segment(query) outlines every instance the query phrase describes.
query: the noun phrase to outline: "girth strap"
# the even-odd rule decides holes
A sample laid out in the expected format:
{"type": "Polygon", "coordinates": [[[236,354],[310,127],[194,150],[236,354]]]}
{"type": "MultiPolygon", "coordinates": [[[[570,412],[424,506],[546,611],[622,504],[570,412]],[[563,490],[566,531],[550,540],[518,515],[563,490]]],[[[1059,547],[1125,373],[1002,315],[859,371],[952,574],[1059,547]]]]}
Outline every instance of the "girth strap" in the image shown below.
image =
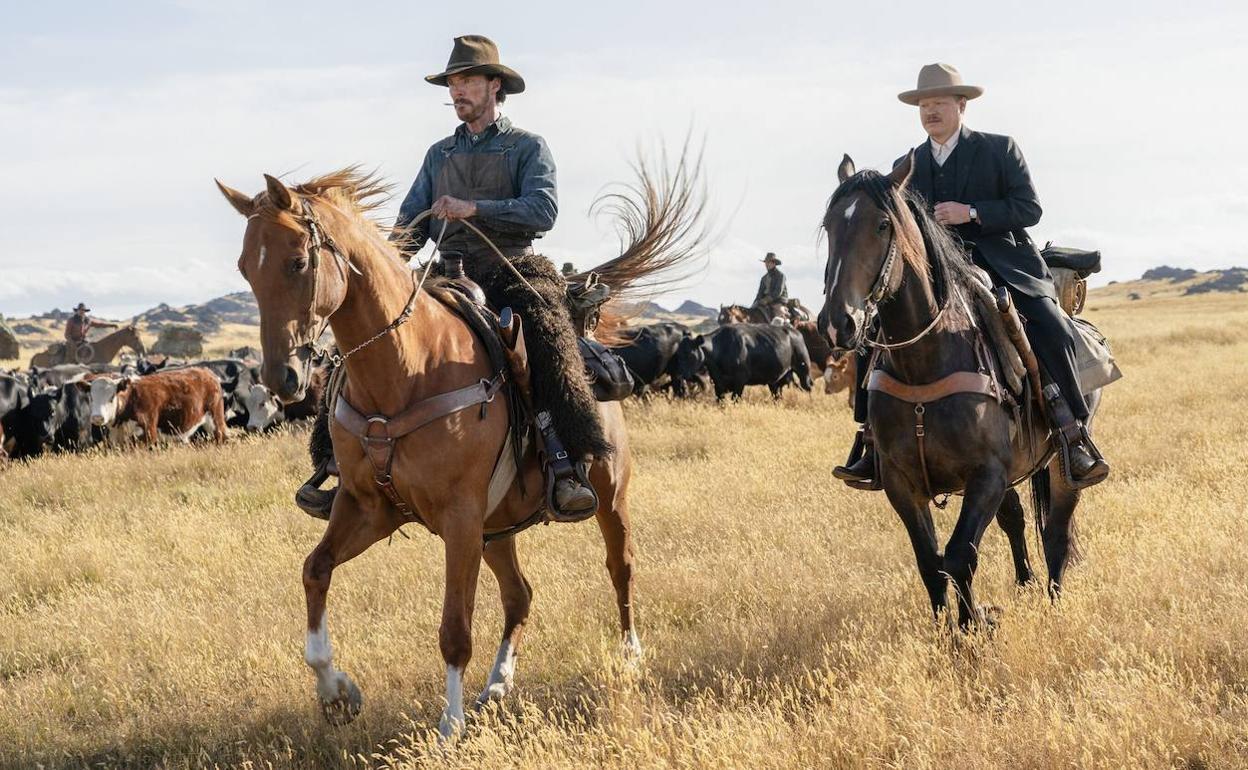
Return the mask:
{"type": "Polygon", "coordinates": [[[366,456],[373,468],[376,482],[385,496],[403,515],[413,517],[427,526],[399,494],[393,483],[391,469],[396,440],[436,420],[478,404],[482,405],[482,418],[486,408],[505,383],[500,372],[489,380],[483,379],[472,385],[424,399],[410,406],[396,416],[372,415],[366,416],[351,405],[343,394],[337,399],[334,416],[338,423],[360,440],[366,456]]]}

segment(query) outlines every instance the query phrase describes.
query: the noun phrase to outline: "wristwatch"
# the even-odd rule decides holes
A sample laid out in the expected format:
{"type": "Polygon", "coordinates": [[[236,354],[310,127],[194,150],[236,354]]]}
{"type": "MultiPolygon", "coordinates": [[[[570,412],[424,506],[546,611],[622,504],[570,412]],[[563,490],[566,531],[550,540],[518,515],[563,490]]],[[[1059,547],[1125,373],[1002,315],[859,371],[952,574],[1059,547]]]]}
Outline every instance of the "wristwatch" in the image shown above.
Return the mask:
{"type": "Polygon", "coordinates": [[[975,206],[971,205],[969,208],[969,217],[972,222],[979,223],[978,213],[975,206]]]}

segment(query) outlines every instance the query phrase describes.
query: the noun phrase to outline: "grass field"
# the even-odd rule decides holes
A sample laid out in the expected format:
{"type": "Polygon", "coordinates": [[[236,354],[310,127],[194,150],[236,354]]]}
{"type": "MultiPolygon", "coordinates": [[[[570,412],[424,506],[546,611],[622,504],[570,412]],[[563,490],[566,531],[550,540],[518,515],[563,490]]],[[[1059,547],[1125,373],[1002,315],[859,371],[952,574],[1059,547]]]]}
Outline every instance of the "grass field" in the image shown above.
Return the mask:
{"type": "MultiPolygon", "coordinates": [[[[1161,290],[1129,302],[1130,283],[1092,294],[1089,313],[1112,340],[1127,378],[1106,392],[1098,436],[1115,469],[1110,481],[1086,494],[1079,513],[1083,561],[1070,572],[1061,606],[1051,606],[1041,589],[1016,591],[1004,536],[994,526],[985,538],[978,583],[981,597],[1005,610],[995,635],[952,638],[930,619],[907,539],[882,495],[849,491],[829,477],[852,433],[844,397],[790,393],[777,405],[754,394],[745,404],[627,404],[637,468],[632,496],[636,536],[638,621],[647,656],[636,671],[619,663],[614,605],[594,524],[540,528],[521,536],[521,554],[537,596],[511,700],[476,719],[455,746],[439,751],[433,741],[444,683],[437,641],[442,578],[440,542],[419,531],[374,548],[336,573],[328,607],[337,662],[364,690],[364,713],[340,730],[323,723],[303,656],[302,560],[324,528],[288,502],[307,465],[300,433],[232,441],[228,446],[49,458],[0,473],[0,766],[493,767],[1243,767],[1248,765],[1248,495],[1243,478],[1248,459],[1241,409],[1248,401],[1248,296],[1177,297],[1161,290]]],[[[467,690],[475,693],[487,674],[501,622],[493,578],[483,569],[467,690]]],[[[956,513],[938,516],[945,536],[956,513]]]]}

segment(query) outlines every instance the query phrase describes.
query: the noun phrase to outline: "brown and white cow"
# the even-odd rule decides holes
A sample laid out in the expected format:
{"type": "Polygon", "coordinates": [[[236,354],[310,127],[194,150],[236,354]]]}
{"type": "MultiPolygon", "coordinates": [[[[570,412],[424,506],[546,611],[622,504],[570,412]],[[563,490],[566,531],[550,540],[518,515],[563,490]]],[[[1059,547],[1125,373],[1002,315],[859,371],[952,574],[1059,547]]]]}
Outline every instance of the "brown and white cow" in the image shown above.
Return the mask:
{"type": "Polygon", "coordinates": [[[847,389],[848,403],[853,406],[858,385],[857,366],[857,356],[851,352],[841,354],[838,358],[830,355],[826,362],[823,374],[825,385],[825,393],[833,394],[847,389]]]}
{"type": "Polygon", "coordinates": [[[215,442],[224,443],[226,426],[222,391],[217,378],[207,369],[193,367],[169,371],[162,371],[141,377],[117,379],[98,377],[90,381],[91,419],[93,425],[125,427],[127,423],[135,422],[148,446],[156,444],[159,428],[185,442],[202,426],[213,425],[215,442]]]}

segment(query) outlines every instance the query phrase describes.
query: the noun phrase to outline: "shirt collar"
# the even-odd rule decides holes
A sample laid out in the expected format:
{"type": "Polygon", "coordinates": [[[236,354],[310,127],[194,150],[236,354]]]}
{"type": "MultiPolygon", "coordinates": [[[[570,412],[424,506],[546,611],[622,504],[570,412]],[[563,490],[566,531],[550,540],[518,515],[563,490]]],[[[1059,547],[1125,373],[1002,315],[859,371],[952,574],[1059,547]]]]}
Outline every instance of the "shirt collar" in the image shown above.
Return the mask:
{"type": "MultiPolygon", "coordinates": [[[[484,137],[496,134],[506,133],[511,127],[511,121],[506,115],[500,114],[495,121],[486,127],[479,136],[484,137]]],[[[466,123],[461,123],[456,130],[455,134],[470,138],[472,136],[466,123]]]]}
{"type": "Polygon", "coordinates": [[[943,145],[939,143],[933,138],[929,138],[933,154],[939,157],[946,157],[953,152],[957,145],[962,131],[962,127],[959,128],[943,145]]]}

